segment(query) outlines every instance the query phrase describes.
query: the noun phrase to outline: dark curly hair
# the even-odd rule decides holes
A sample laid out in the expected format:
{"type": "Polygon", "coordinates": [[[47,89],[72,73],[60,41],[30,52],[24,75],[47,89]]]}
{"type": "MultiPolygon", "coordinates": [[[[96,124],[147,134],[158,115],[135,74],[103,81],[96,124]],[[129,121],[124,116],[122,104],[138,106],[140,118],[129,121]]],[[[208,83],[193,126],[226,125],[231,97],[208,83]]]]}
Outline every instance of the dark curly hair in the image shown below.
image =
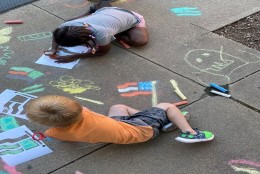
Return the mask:
{"type": "Polygon", "coordinates": [[[91,50],[95,50],[97,46],[94,40],[95,37],[93,35],[90,29],[89,29],[84,26],[63,26],[65,27],[58,28],[53,31],[53,38],[55,42],[59,45],[64,46],[71,47],[79,45],[85,45],[91,48],[91,50]]]}

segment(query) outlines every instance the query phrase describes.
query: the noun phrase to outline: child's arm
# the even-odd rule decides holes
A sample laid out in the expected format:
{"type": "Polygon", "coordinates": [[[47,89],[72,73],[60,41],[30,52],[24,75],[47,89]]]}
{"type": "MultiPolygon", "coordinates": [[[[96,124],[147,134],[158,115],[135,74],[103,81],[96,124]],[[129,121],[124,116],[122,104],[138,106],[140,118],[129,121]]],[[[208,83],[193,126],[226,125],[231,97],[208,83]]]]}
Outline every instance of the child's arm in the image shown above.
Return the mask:
{"type": "Polygon", "coordinates": [[[98,50],[94,53],[96,54],[92,54],[91,50],[86,53],[82,53],[70,55],[64,56],[58,56],[56,57],[56,61],[54,62],[61,63],[66,63],[74,61],[79,58],[85,58],[90,57],[101,56],[107,53],[111,48],[111,44],[110,44],[103,46],[99,46],[98,50]]]}

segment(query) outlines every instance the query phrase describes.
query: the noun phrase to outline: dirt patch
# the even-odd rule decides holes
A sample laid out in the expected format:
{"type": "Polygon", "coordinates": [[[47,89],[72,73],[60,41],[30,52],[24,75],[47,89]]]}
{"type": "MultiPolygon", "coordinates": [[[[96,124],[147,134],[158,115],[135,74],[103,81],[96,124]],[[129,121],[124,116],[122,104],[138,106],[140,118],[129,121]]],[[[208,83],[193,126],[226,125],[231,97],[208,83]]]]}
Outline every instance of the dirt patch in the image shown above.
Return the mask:
{"type": "Polygon", "coordinates": [[[247,46],[248,47],[260,51],[260,12],[258,12],[256,13],[251,15],[233,23],[217,30],[213,32],[222,36],[230,39],[240,43],[247,46]]]}

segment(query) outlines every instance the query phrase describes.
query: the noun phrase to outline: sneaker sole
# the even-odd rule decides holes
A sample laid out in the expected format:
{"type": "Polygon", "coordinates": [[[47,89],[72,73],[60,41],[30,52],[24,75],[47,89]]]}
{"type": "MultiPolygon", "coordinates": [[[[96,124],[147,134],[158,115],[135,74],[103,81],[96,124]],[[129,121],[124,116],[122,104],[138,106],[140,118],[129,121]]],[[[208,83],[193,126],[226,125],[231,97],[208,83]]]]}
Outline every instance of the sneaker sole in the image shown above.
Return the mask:
{"type": "Polygon", "coordinates": [[[188,139],[179,137],[175,138],[176,141],[184,143],[190,143],[205,142],[210,141],[214,139],[214,134],[213,137],[212,137],[208,139],[188,139]]]}
{"type": "MultiPolygon", "coordinates": [[[[167,125],[163,126],[162,131],[165,132],[170,132],[176,130],[178,128],[175,124],[174,127],[172,122],[168,123],[167,125]]],[[[190,119],[190,114],[189,113],[184,116],[187,121],[191,120],[190,119]]]]}

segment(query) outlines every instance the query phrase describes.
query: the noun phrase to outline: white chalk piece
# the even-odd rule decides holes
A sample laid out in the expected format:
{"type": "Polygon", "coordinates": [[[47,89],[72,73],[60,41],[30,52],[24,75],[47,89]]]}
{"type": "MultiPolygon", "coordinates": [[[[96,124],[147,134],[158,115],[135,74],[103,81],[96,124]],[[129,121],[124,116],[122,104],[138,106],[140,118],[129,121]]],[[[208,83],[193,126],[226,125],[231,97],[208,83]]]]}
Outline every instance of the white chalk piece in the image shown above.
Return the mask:
{"type": "Polygon", "coordinates": [[[229,94],[227,94],[213,90],[212,90],[209,92],[220,95],[221,96],[228,97],[228,98],[232,96],[229,94]]]}

